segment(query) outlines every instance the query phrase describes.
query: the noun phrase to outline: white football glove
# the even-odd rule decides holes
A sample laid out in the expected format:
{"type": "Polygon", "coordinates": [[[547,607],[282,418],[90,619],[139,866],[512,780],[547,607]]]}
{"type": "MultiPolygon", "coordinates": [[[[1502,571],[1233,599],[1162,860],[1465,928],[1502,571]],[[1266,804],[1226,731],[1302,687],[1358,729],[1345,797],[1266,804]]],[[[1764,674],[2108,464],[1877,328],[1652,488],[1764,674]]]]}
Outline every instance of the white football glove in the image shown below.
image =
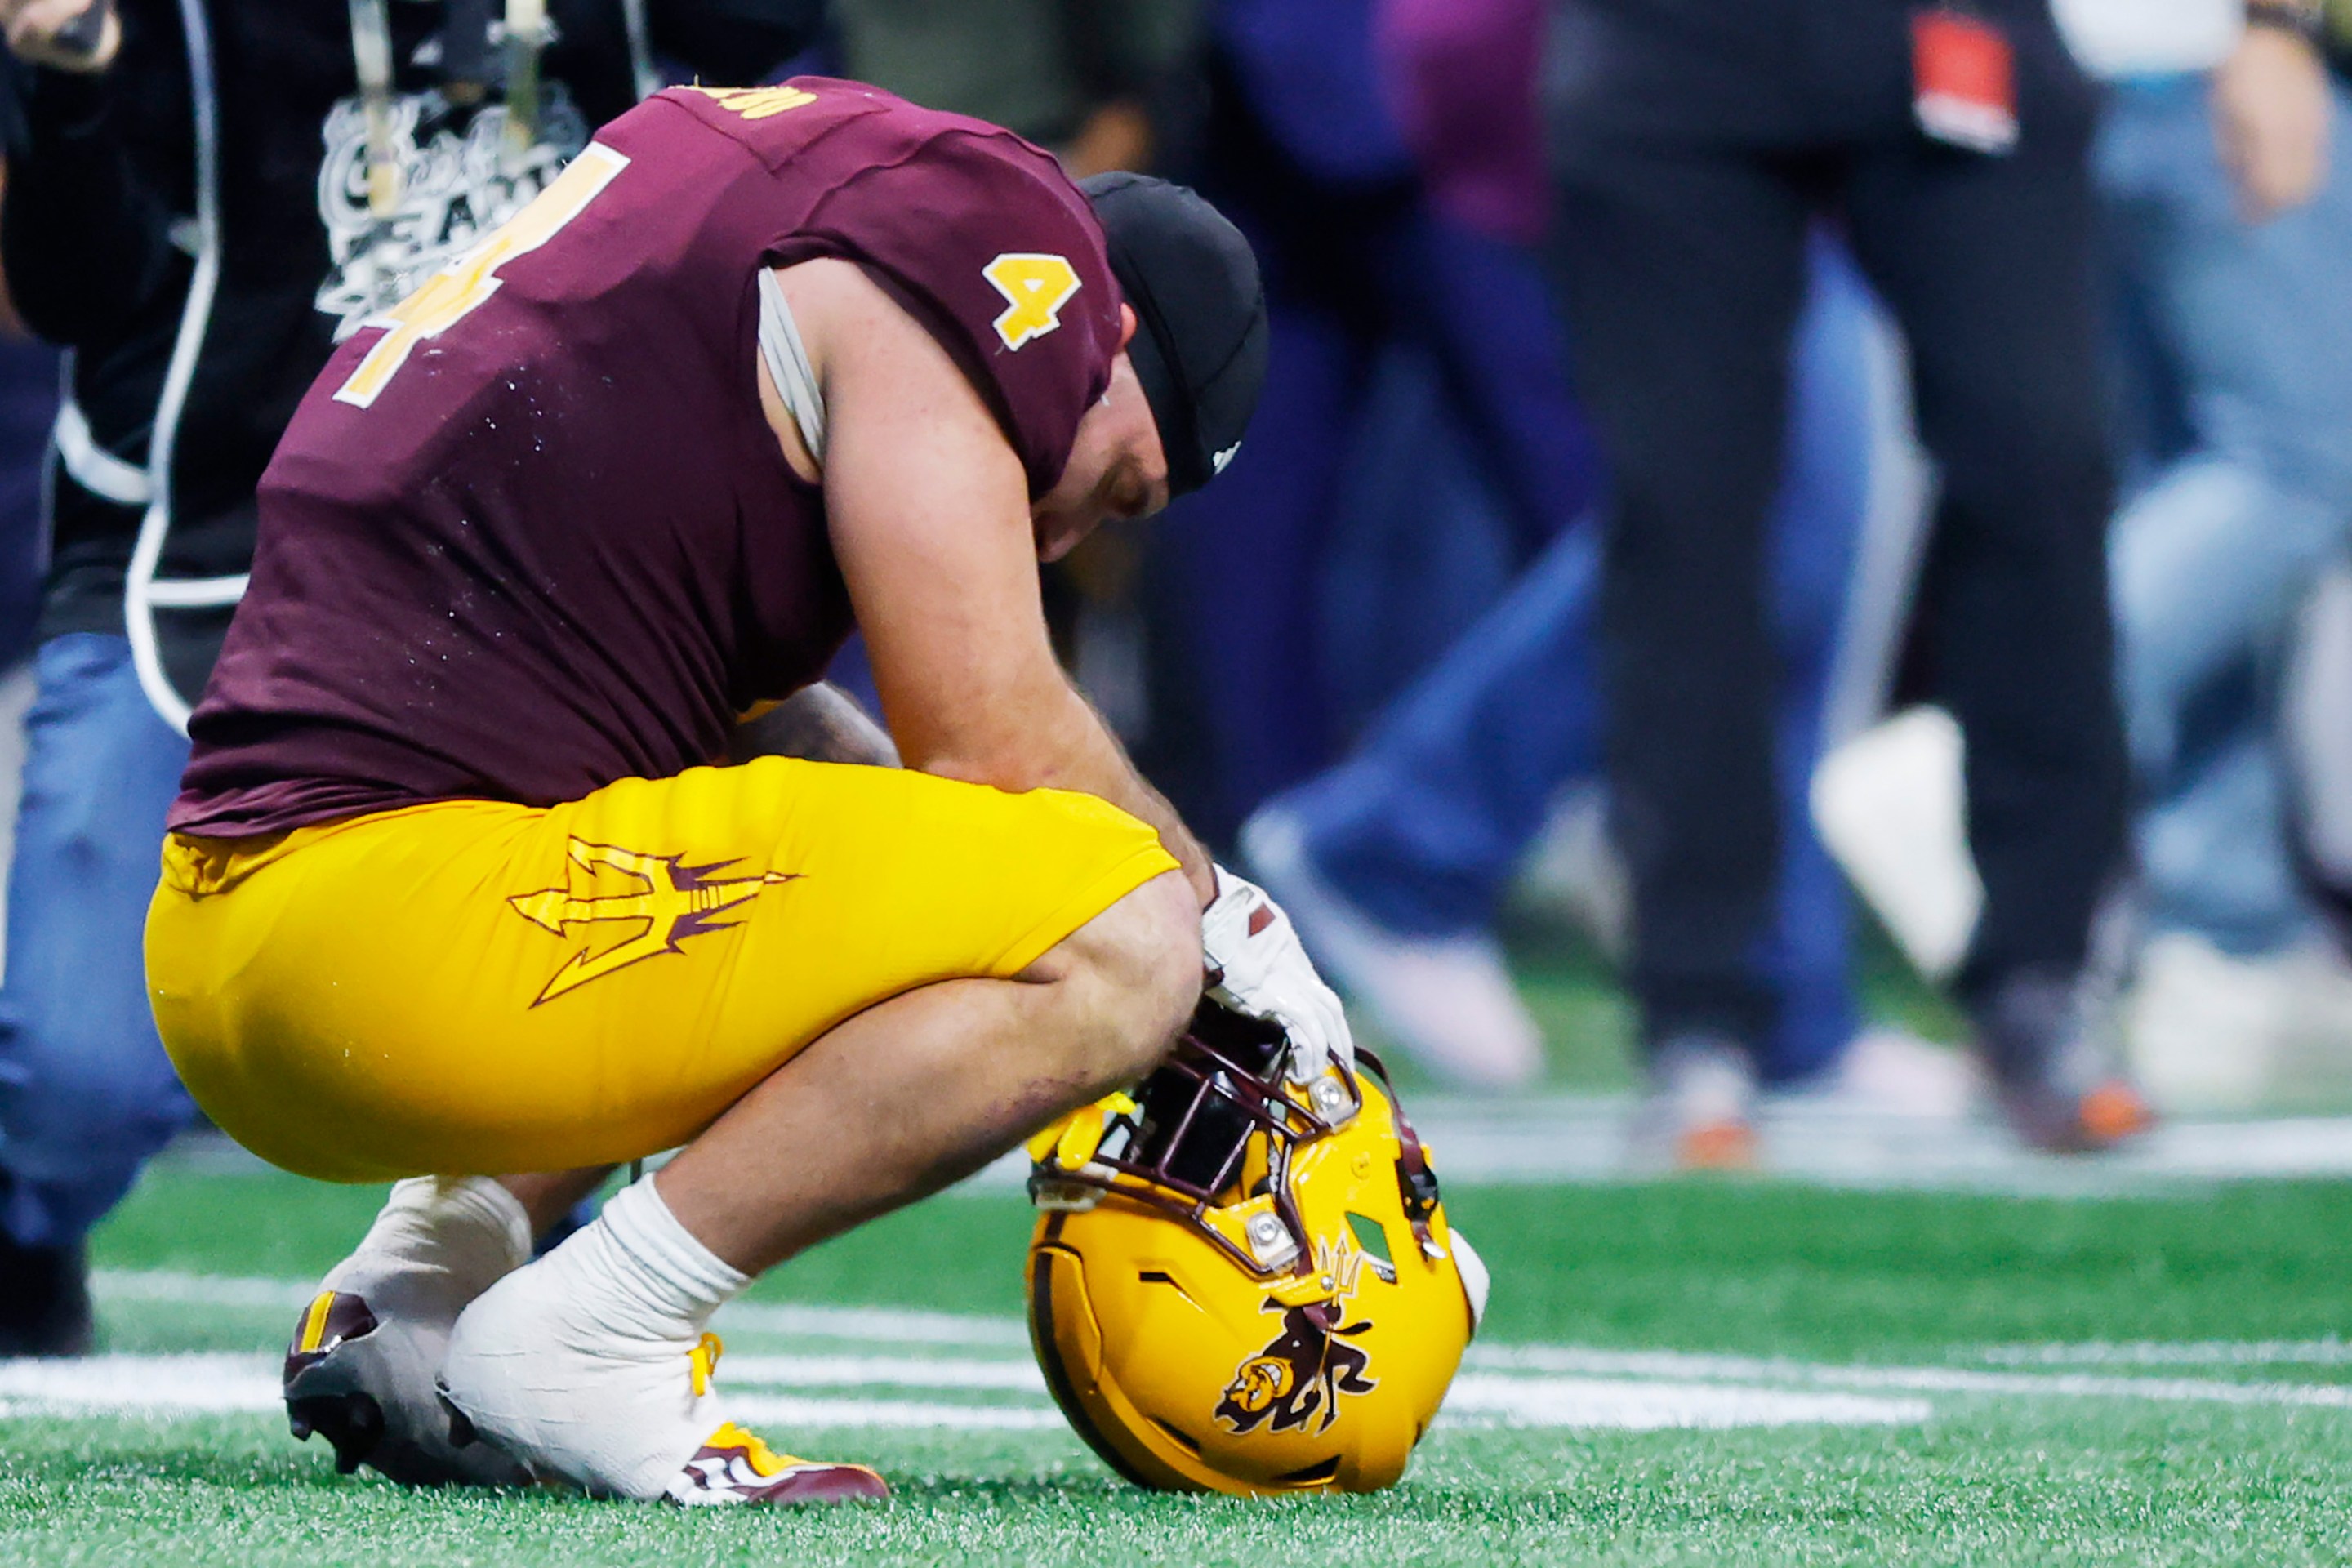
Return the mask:
{"type": "Polygon", "coordinates": [[[1213,1000],[1244,1016],[1274,1023],[1284,1030],[1291,1045],[1289,1077],[1304,1085],[1316,1082],[1330,1066],[1352,1076],[1355,1065],[1352,1040],[1339,1000],[1313,967],[1288,917],[1260,888],[1220,867],[1213,868],[1218,895],[1202,914],[1202,942],[1206,965],[1222,976],[1206,993],[1213,1000]]]}

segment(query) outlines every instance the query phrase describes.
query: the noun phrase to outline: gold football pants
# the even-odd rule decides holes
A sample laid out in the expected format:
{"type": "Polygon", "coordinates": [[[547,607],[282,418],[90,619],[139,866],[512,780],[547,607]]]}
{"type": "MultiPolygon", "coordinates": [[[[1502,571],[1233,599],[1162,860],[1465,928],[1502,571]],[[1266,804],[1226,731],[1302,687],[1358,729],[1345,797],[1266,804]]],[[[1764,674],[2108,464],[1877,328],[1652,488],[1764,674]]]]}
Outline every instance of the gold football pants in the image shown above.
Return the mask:
{"type": "Polygon", "coordinates": [[[281,1167],[320,1179],[362,1182],[419,1174],[552,1170],[637,1158],[686,1142],[810,1041],[876,1002],[947,978],[1013,976],[1122,896],[1177,864],[1145,824],[1094,797],[1047,789],[1020,795],[896,770],[768,759],[659,780],[626,780],[548,810],[487,801],[439,802],[246,841],[170,837],[145,937],[151,999],[165,1047],[197,1104],[238,1142],[281,1167]]]}

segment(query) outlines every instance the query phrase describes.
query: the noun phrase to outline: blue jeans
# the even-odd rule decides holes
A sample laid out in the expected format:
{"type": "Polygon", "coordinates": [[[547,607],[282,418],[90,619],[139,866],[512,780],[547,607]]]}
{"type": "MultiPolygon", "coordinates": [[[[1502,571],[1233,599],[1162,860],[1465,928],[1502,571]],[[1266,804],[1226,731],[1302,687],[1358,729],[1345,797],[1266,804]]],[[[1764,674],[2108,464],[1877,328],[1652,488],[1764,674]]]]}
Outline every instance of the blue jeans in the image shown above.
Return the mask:
{"type": "Polygon", "coordinates": [[[2140,798],[2134,833],[2154,924],[2195,931],[2230,951],[2258,953],[2292,942],[2315,921],[2300,887],[2289,845],[2287,792],[2273,710],[2277,677],[2298,606],[2319,569],[2352,531],[2352,94],[2337,88],[2331,180],[2315,203],[2259,226],[2242,223],[2217,154],[2203,78],[2128,85],[2116,91],[2096,159],[2111,230],[2143,469],[2112,533],[2111,562],[2119,638],[2119,682],[2140,798]]]}
{"type": "Polygon", "coordinates": [[[0,1223],[23,1246],[61,1245],[78,1240],[122,1197],[146,1161],[195,1114],[158,1040],[147,998],[142,943],[146,910],[156,882],[163,822],[188,756],[187,742],[156,715],[139,687],[125,638],[70,633],[37,649],[37,695],[28,716],[26,757],[7,904],[7,973],[0,994],[0,1168],[8,1179],[0,1223]]]}
{"type": "MultiPolygon", "coordinates": [[[[1283,797],[1300,816],[1317,868],[1341,892],[1391,929],[1427,936],[1456,933],[1489,924],[1501,893],[1562,786],[1601,774],[1600,700],[1593,647],[1600,542],[1592,528],[1565,532],[1486,617],[1396,703],[1353,756],[1283,797]]],[[[1873,304],[1851,262],[1825,245],[1817,247],[1813,292],[1799,331],[1789,467],[1775,516],[1774,615],[1783,668],[1778,773],[1784,841],[1777,924],[1755,961],[1780,998],[1780,1024],[1759,1053],[1764,1075],[1775,1083],[1802,1079],[1829,1064],[1853,1036],[1856,1012],[1847,972],[1848,893],[1811,828],[1808,791],[1853,554],[1868,500],[1866,338],[1873,304]]]]}

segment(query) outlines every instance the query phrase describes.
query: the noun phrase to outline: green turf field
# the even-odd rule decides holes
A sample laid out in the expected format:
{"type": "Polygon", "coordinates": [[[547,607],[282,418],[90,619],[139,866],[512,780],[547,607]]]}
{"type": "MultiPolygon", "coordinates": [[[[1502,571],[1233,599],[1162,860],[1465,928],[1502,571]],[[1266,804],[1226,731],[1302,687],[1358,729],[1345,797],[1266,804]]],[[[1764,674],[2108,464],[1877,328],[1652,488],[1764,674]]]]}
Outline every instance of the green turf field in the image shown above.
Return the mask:
{"type": "Polygon", "coordinates": [[[898,1489],[892,1506],[816,1514],[688,1512],[541,1495],[422,1495],[334,1475],[323,1447],[292,1444],[269,1404],[274,1359],[306,1279],[340,1254],[373,1209],[374,1194],[178,1164],[155,1171],[97,1242],[107,1355],[90,1363],[0,1365],[0,1563],[300,1564],[887,1563],[2341,1563],[2352,1559],[2352,1187],[2254,1184],[2103,1201],[1836,1192],[1768,1182],[1465,1188],[1448,1197],[1497,1276],[1487,1334],[1403,1485],[1386,1496],[1266,1504],[1145,1496],[1112,1479],[1064,1428],[1033,1383],[1017,1321],[1024,1207],[1011,1194],[950,1195],[825,1247],[766,1282],[728,1323],[727,1382],[789,1446],[877,1463],[898,1489]]]}

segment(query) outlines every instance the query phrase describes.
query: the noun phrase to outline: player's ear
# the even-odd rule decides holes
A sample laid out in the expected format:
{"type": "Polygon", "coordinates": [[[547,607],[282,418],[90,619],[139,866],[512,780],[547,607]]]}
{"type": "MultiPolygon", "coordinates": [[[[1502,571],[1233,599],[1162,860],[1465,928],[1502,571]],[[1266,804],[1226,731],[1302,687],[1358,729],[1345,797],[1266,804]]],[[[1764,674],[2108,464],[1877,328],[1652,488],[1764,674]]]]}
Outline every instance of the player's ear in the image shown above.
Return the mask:
{"type": "Polygon", "coordinates": [[[1121,333],[1117,348],[1118,352],[1124,352],[1131,342],[1138,329],[1138,318],[1130,306],[1123,302],[1118,306],[1121,324],[1121,333]]]}

